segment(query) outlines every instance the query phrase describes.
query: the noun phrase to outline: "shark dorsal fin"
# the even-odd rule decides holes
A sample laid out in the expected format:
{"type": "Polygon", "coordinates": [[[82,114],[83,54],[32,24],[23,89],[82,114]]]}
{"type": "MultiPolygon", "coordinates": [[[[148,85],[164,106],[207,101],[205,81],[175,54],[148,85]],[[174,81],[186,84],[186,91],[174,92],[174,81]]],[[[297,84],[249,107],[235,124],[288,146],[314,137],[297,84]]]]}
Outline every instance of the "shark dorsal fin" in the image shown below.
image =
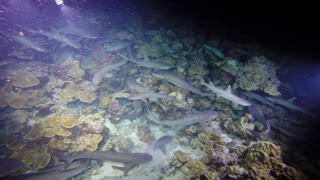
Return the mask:
{"type": "Polygon", "coordinates": [[[144,57],[144,61],[150,61],[149,57],[145,54],[144,57]]]}
{"type": "Polygon", "coordinates": [[[229,84],[227,88],[226,87],[226,92],[231,93],[232,95],[231,86],[229,84]]]}
{"type": "Polygon", "coordinates": [[[296,97],[292,97],[286,101],[293,103],[296,99],[296,97]]]}

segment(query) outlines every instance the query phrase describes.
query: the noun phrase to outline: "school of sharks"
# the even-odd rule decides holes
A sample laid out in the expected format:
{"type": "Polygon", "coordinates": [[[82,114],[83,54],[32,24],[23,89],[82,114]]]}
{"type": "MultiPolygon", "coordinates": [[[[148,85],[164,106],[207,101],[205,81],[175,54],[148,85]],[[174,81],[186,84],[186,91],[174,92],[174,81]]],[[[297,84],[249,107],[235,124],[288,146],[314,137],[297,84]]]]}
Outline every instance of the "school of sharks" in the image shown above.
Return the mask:
{"type": "Polygon", "coordinates": [[[293,98],[284,98],[279,88],[281,84],[275,74],[277,67],[267,60],[260,52],[239,47],[236,43],[228,42],[215,38],[209,41],[202,38],[200,33],[184,31],[178,27],[174,28],[156,23],[158,17],[157,12],[147,20],[142,21],[134,9],[127,8],[94,13],[76,20],[71,19],[41,27],[34,27],[28,24],[16,24],[6,35],[5,39],[9,40],[10,48],[0,63],[0,113],[1,139],[0,179],[60,180],[66,179],[230,179],[300,179],[309,173],[317,175],[317,171],[304,163],[305,166],[294,166],[294,162],[287,163],[279,156],[288,139],[308,144],[312,140],[295,138],[293,129],[299,128],[298,117],[316,118],[315,114],[296,103],[293,98]],[[267,154],[269,161],[264,164],[250,158],[253,151],[267,154]]]}

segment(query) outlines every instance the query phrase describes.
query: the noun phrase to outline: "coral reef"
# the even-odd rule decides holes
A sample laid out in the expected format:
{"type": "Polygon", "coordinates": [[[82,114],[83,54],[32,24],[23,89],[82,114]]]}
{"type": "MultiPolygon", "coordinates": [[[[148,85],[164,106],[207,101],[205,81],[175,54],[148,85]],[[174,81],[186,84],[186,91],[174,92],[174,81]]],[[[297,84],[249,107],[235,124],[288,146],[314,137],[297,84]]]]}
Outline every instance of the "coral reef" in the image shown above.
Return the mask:
{"type": "Polygon", "coordinates": [[[217,62],[216,65],[226,72],[230,74],[235,77],[236,82],[234,86],[248,91],[259,90],[263,91],[269,95],[276,96],[280,95],[277,87],[281,84],[276,75],[277,66],[268,60],[263,56],[253,56],[249,61],[245,63],[241,63],[235,59],[227,58],[223,61],[217,62]]]}
{"type": "Polygon", "coordinates": [[[13,86],[24,88],[35,86],[39,84],[40,82],[40,80],[30,72],[26,71],[18,71],[13,77],[12,82],[13,86]]]}
{"type": "Polygon", "coordinates": [[[269,61],[264,57],[254,57],[250,59],[248,63],[243,66],[243,68],[242,73],[237,80],[238,83],[241,88],[249,91],[256,90],[260,89],[269,94],[269,95],[276,96],[280,95],[277,88],[280,84],[280,82],[277,77],[276,74],[276,66],[269,61]]]}
{"type": "Polygon", "coordinates": [[[245,159],[245,167],[248,171],[251,178],[256,179],[300,179],[300,175],[301,176],[295,168],[285,165],[282,161],[281,155],[281,151],[280,147],[270,142],[264,141],[258,141],[257,143],[248,148],[248,152],[245,159]]]}
{"type": "Polygon", "coordinates": [[[103,138],[103,136],[99,134],[84,134],[80,136],[78,136],[72,140],[71,146],[72,152],[90,151],[94,151],[98,149],[99,143],[102,142],[103,138]]]}
{"type": "Polygon", "coordinates": [[[140,59],[145,57],[145,56],[149,57],[150,55],[150,57],[159,58],[162,54],[162,50],[160,45],[155,43],[153,44],[145,44],[139,47],[139,49],[137,51],[136,58],[140,59]]]}
{"type": "Polygon", "coordinates": [[[47,118],[47,119],[33,125],[32,127],[24,137],[26,139],[32,141],[42,137],[50,138],[49,142],[49,146],[51,149],[70,152],[91,151],[97,150],[99,143],[105,138],[99,133],[102,133],[104,129],[103,123],[105,119],[99,114],[80,115],[79,121],[73,117],[61,116],[52,116],[47,118]]]}
{"type": "Polygon", "coordinates": [[[26,97],[21,95],[21,94],[13,92],[9,92],[8,94],[7,92],[5,98],[7,103],[9,106],[17,109],[22,108],[31,108],[34,106],[29,103],[27,98],[26,97]]]}
{"type": "Polygon", "coordinates": [[[175,158],[180,162],[184,163],[190,161],[191,159],[190,155],[180,150],[176,151],[174,153],[175,158]]]}
{"type": "Polygon", "coordinates": [[[10,158],[16,159],[19,160],[27,165],[32,168],[30,172],[34,171],[35,172],[42,168],[45,168],[50,163],[51,159],[51,154],[49,153],[47,148],[35,147],[32,149],[24,150],[15,152],[12,154],[10,158]]]}
{"type": "Polygon", "coordinates": [[[114,150],[118,152],[130,152],[134,144],[132,140],[128,137],[124,136],[112,136],[108,139],[107,146],[107,150],[114,150]]]}
{"type": "Polygon", "coordinates": [[[75,82],[80,81],[83,76],[84,76],[85,72],[80,67],[80,61],[74,59],[70,57],[67,59],[60,65],[61,71],[65,73],[70,79],[71,80],[75,82]]]}
{"type": "Polygon", "coordinates": [[[254,126],[253,119],[252,115],[247,113],[242,117],[240,117],[240,119],[236,121],[234,121],[231,119],[227,119],[225,120],[223,125],[227,130],[237,134],[244,137],[250,135],[251,135],[250,129],[251,130],[253,130],[255,125],[254,126]]]}
{"type": "Polygon", "coordinates": [[[76,101],[77,99],[83,102],[90,104],[97,99],[96,93],[92,91],[87,89],[80,89],[79,85],[73,84],[69,84],[63,89],[56,89],[54,90],[55,94],[53,95],[56,100],[68,103],[76,101]]]}
{"type": "Polygon", "coordinates": [[[207,169],[206,165],[203,162],[195,160],[191,160],[193,161],[189,161],[183,166],[182,170],[186,175],[185,179],[195,179],[200,178],[201,175],[205,175],[208,172],[207,169]],[[184,168],[185,166],[185,170],[184,168]]]}

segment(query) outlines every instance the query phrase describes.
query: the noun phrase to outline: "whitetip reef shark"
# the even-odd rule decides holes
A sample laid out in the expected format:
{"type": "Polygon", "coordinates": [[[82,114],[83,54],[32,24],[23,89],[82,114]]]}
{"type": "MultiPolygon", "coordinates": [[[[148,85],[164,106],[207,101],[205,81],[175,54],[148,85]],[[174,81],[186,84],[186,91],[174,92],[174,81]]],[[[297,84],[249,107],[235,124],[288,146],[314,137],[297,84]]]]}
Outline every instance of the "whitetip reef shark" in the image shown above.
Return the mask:
{"type": "Polygon", "coordinates": [[[72,163],[73,161],[83,159],[91,159],[96,160],[100,162],[109,161],[122,163],[126,166],[122,167],[113,166],[114,169],[116,169],[124,171],[124,173],[125,177],[129,171],[136,166],[140,164],[146,163],[152,160],[153,158],[150,154],[146,153],[133,153],[121,152],[101,151],[95,151],[91,152],[87,151],[85,152],[81,152],[73,156],[59,157],[60,160],[64,161],[68,164],[67,165],[72,163]]]}
{"type": "Polygon", "coordinates": [[[18,35],[13,37],[14,41],[15,41],[20,44],[24,46],[24,48],[29,48],[39,52],[47,52],[49,51],[39,45],[35,42],[24,35],[20,34],[18,35]]]}
{"type": "Polygon", "coordinates": [[[251,106],[251,103],[248,101],[235,95],[231,92],[231,88],[230,85],[228,86],[226,90],[224,90],[213,85],[213,84],[210,80],[210,84],[206,83],[205,82],[203,78],[200,79],[201,84],[205,86],[212,91],[219,97],[221,96],[222,97],[230,101],[236,106],[239,104],[243,106],[251,106]]]}

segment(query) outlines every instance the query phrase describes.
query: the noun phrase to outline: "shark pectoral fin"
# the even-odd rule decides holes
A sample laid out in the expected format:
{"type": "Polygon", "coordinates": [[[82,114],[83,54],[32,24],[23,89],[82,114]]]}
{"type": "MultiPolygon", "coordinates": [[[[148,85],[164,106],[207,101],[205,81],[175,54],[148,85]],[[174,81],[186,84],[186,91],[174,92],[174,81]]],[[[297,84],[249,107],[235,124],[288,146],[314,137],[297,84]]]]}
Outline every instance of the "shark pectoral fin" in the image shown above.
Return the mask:
{"type": "Polygon", "coordinates": [[[237,107],[238,105],[238,103],[232,102],[233,107],[237,107]]]}
{"type": "Polygon", "coordinates": [[[287,100],[292,103],[296,100],[296,97],[291,97],[291,98],[287,100]]]}
{"type": "Polygon", "coordinates": [[[229,84],[227,88],[226,87],[226,92],[231,93],[232,95],[231,86],[229,84]]]}
{"type": "Polygon", "coordinates": [[[116,169],[124,171],[124,176],[127,176],[128,172],[134,167],[137,165],[136,164],[125,164],[125,166],[124,167],[112,166],[115,170],[116,169]]]}
{"type": "Polygon", "coordinates": [[[164,154],[166,154],[166,146],[162,146],[161,148],[160,146],[160,151],[164,154]]]}
{"type": "Polygon", "coordinates": [[[113,77],[113,74],[111,73],[107,73],[103,76],[106,78],[110,78],[113,77]]]}

